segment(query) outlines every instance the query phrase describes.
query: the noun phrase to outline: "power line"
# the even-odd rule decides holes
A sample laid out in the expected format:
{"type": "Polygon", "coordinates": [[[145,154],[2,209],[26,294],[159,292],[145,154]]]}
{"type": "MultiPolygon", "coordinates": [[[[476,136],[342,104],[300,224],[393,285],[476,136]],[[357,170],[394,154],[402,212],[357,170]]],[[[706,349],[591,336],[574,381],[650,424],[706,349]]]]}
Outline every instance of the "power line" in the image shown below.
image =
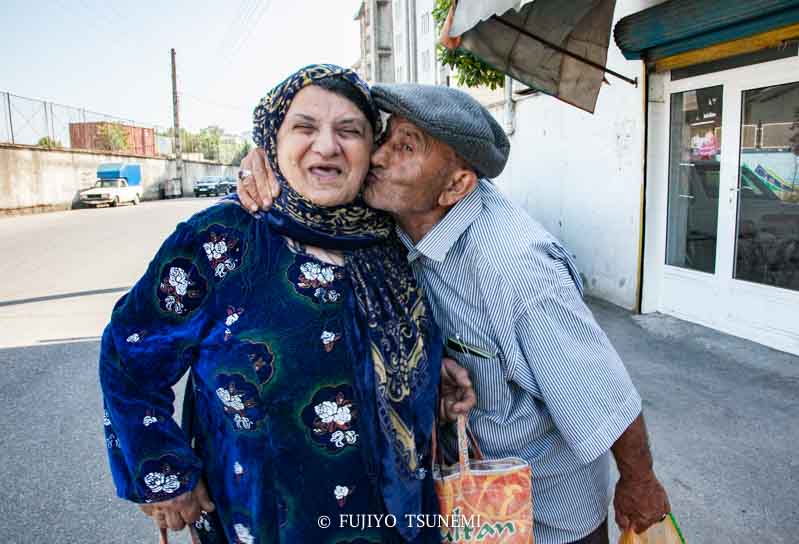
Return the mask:
{"type": "Polygon", "coordinates": [[[252,34],[257,28],[261,20],[271,6],[271,0],[266,0],[260,5],[261,9],[256,13],[258,13],[251,25],[249,25],[246,32],[237,43],[233,52],[232,56],[236,55],[244,44],[246,44],[252,34]]]}
{"type": "Polygon", "coordinates": [[[246,22],[246,13],[250,11],[255,4],[257,0],[241,0],[234,16],[231,20],[221,40],[217,49],[221,56],[226,56],[221,53],[229,48],[229,38],[232,38],[231,33],[234,29],[239,28],[246,22]],[[249,7],[244,7],[248,4],[249,2],[249,7]]]}

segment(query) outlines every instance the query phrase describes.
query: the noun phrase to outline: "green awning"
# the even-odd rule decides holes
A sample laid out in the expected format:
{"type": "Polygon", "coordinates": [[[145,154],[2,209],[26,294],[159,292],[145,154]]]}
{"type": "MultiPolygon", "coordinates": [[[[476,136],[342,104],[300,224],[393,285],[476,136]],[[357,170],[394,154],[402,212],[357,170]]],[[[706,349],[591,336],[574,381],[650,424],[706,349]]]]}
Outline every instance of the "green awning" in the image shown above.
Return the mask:
{"type": "Polygon", "coordinates": [[[618,22],[614,30],[614,38],[625,57],[631,60],[642,59],[648,62],[742,38],[799,23],[799,0],[749,0],[732,2],[728,0],[671,0],[626,17],[618,22]]]}

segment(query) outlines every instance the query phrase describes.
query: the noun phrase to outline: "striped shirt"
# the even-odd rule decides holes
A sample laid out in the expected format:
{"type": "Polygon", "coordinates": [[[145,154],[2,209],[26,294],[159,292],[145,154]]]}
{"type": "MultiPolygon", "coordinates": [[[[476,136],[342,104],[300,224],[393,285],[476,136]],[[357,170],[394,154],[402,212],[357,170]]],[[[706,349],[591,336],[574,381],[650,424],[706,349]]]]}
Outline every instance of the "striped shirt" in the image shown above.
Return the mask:
{"type": "Polygon", "coordinates": [[[535,538],[536,544],[561,544],[576,541],[594,531],[607,517],[610,497],[609,448],[641,411],[641,401],[620,358],[582,300],[582,285],[571,257],[557,240],[487,181],[481,180],[477,188],[460,202],[415,246],[406,233],[398,229],[419,284],[423,286],[444,336],[482,353],[482,357],[448,350],[448,354],[469,370],[477,395],[477,403],[470,415],[470,423],[486,458],[522,457],[531,464],[533,475],[535,538]]]}

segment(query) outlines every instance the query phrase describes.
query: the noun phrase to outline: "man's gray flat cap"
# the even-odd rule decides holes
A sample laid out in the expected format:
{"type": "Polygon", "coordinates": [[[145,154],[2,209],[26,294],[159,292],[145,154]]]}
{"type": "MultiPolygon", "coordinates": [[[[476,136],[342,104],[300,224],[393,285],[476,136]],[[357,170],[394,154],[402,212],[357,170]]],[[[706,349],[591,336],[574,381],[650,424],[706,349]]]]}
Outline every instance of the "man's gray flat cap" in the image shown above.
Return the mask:
{"type": "Polygon", "coordinates": [[[417,84],[377,84],[372,87],[372,96],[380,109],[405,118],[435,138],[449,145],[482,176],[492,178],[498,176],[504,168],[508,159],[510,144],[505,132],[489,112],[476,100],[466,93],[449,87],[417,84]]]}

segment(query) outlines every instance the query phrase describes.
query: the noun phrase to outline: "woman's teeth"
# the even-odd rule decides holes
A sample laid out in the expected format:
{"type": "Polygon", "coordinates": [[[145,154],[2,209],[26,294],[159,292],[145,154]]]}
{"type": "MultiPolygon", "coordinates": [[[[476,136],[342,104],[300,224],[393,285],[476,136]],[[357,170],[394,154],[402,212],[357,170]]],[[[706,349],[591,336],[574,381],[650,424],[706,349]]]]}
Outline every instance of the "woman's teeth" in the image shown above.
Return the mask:
{"type": "Polygon", "coordinates": [[[341,170],[337,168],[333,167],[314,167],[310,169],[312,174],[320,178],[327,179],[331,179],[336,177],[341,174],[341,170]]]}

